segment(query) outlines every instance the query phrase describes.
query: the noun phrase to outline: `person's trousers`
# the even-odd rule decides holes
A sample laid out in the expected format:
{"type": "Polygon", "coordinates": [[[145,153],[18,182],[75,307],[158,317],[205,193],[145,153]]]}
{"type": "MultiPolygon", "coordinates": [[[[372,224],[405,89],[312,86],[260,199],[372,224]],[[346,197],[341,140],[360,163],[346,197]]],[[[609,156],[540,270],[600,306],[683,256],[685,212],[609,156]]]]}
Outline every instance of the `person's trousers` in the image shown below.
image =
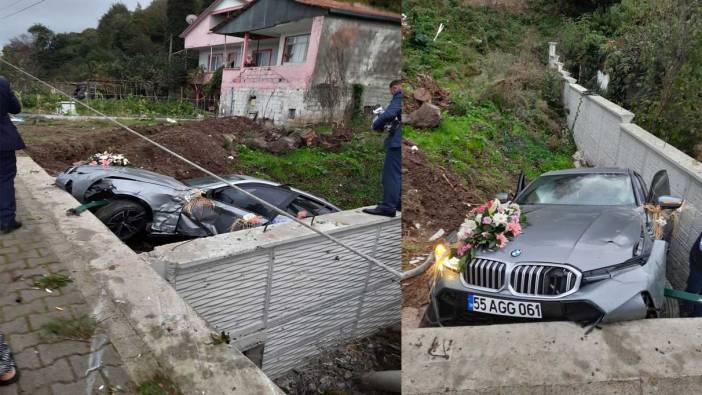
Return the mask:
{"type": "Polygon", "coordinates": [[[15,367],[15,362],[12,358],[10,354],[10,349],[6,342],[5,343],[4,335],[0,332],[0,376],[10,372],[15,367]]]}
{"type": "Polygon", "coordinates": [[[0,151],[0,226],[5,226],[15,223],[16,206],[14,182],[17,170],[16,165],[16,155],[15,151],[0,151]]]}
{"type": "MultiPolygon", "coordinates": [[[[702,271],[696,270],[691,266],[687,284],[686,292],[697,294],[702,294],[702,271]]],[[[698,317],[702,317],[702,304],[684,301],[681,301],[680,306],[681,312],[685,312],[689,316],[698,317]]]]}
{"type": "Polygon", "coordinates": [[[383,188],[383,200],[377,207],[382,210],[396,212],[401,206],[401,165],[402,157],[401,148],[387,148],[385,158],[381,180],[383,188]]]}

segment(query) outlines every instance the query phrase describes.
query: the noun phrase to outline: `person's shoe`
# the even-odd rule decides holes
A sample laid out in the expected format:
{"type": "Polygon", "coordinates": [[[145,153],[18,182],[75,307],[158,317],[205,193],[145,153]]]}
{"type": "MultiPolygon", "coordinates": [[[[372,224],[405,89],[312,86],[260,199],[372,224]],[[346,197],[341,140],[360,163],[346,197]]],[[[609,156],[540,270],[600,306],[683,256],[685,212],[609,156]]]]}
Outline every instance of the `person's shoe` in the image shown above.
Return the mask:
{"type": "Polygon", "coordinates": [[[394,211],[389,211],[381,209],[380,210],[377,206],[376,208],[368,208],[361,210],[365,213],[373,215],[377,215],[382,216],[391,217],[391,218],[396,216],[396,212],[394,211]]]}
{"type": "Polygon", "coordinates": [[[14,384],[19,381],[20,375],[20,371],[16,368],[14,368],[14,375],[10,378],[6,380],[4,380],[0,379],[0,387],[4,386],[8,386],[14,384]]]}
{"type": "Polygon", "coordinates": [[[22,227],[22,223],[18,221],[14,221],[12,224],[0,226],[0,234],[8,234],[22,227]]]}

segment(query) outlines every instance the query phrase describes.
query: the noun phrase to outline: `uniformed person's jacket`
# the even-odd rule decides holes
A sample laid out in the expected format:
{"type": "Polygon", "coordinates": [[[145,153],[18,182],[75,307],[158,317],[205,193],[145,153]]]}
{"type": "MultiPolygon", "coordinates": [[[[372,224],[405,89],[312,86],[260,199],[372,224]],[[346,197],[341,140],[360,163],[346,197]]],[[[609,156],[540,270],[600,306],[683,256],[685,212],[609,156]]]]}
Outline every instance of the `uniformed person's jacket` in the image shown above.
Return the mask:
{"type": "Polygon", "coordinates": [[[690,261],[690,268],[697,271],[702,271],[702,232],[700,234],[694,243],[691,250],[689,259],[690,261]]]}
{"type": "Polygon", "coordinates": [[[4,77],[0,77],[0,151],[14,151],[22,149],[25,147],[24,143],[17,130],[10,118],[9,114],[18,114],[21,110],[21,105],[11,89],[9,83],[4,77]]]}
{"type": "Polygon", "coordinates": [[[401,114],[402,112],[402,91],[399,91],[394,94],[390,103],[383,113],[380,114],[377,119],[373,122],[372,127],[375,130],[383,130],[387,124],[391,125],[388,136],[385,140],[384,144],[386,149],[395,148],[401,148],[402,140],[401,132],[402,126],[401,114]]]}

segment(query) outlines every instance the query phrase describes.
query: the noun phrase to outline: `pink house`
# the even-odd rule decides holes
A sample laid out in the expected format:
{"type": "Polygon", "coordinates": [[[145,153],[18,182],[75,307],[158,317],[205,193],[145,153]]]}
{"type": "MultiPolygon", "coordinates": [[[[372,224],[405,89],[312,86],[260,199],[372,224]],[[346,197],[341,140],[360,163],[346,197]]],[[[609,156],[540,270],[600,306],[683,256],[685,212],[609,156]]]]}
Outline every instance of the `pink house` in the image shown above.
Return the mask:
{"type": "Polygon", "coordinates": [[[242,0],[216,2],[183,33],[187,48],[198,48],[201,52],[201,64],[207,64],[211,72],[224,62],[219,113],[226,116],[245,116],[270,119],[279,124],[299,124],[339,120],[349,111],[387,103],[390,98],[387,86],[390,81],[399,78],[401,65],[401,50],[400,15],[367,6],[333,0],[242,0]]]}
{"type": "Polygon", "coordinates": [[[199,58],[199,65],[205,72],[205,82],[210,79],[214,71],[225,63],[232,64],[239,64],[241,60],[241,44],[244,39],[214,33],[211,29],[233,14],[233,12],[242,8],[248,4],[250,0],[216,0],[192,22],[180,36],[184,41],[184,46],[186,50],[198,52],[199,58]]]}

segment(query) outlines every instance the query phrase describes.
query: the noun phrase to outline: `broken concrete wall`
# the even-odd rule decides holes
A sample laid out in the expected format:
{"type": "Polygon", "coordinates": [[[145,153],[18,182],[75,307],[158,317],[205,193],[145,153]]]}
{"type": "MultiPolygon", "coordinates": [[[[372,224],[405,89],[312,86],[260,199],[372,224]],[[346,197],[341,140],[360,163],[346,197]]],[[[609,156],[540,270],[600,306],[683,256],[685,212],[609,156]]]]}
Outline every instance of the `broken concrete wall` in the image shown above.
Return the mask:
{"type": "MultiPolygon", "coordinates": [[[[289,223],[270,226],[267,230],[257,228],[190,241],[186,243],[162,246],[149,253],[150,259],[183,298],[211,325],[218,330],[228,332],[238,349],[247,350],[263,346],[262,370],[272,377],[279,376],[294,367],[299,367],[305,358],[318,354],[323,349],[398,323],[400,319],[400,286],[393,275],[340,246],[297,224],[289,223]]],[[[400,270],[400,219],[370,216],[357,209],[316,217],[315,226],[393,268],[400,270]]]]}
{"type": "Polygon", "coordinates": [[[576,144],[588,162],[596,166],[613,166],[631,168],[642,176],[648,186],[654,174],[661,169],[667,170],[670,180],[672,194],[683,197],[686,201],[675,228],[668,258],[667,276],[675,288],[681,289],[685,287],[687,281],[689,252],[696,238],[702,231],[702,164],[632,122],[635,114],[598,95],[586,95],[587,89],[577,83],[564,68],[553,48],[549,57],[549,63],[563,75],[563,102],[568,114],[567,118],[568,126],[572,129],[576,144]]]}

